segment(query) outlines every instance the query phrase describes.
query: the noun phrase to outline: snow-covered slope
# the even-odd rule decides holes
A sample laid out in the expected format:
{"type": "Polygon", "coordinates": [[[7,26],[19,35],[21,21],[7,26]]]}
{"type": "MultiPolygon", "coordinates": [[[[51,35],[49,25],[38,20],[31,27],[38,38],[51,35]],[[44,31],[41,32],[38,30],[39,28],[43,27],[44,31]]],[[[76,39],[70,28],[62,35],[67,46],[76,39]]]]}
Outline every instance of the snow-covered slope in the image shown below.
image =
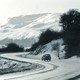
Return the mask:
{"type": "Polygon", "coordinates": [[[65,50],[64,49],[65,45],[63,45],[64,41],[61,39],[57,39],[59,40],[54,40],[42,46],[36,47],[38,48],[34,51],[33,52],[29,52],[29,54],[23,54],[20,56],[27,58],[32,58],[30,59],[34,58],[32,59],[37,59],[41,60],[42,56],[46,54],[50,54],[51,56],[52,61],[53,60],[56,59],[60,59],[58,58],[63,59],[65,55],[65,50]],[[59,56],[58,57],[58,55],[59,55],[59,56]]]}
{"type": "Polygon", "coordinates": [[[5,44],[9,42],[15,42],[19,44],[28,47],[26,46],[31,46],[31,44],[32,44],[36,41],[38,40],[38,36],[42,33],[41,32],[49,28],[53,29],[54,30],[60,31],[61,29],[61,27],[59,25],[59,20],[60,14],[55,14],[47,13],[43,13],[45,14],[40,14],[28,15],[22,16],[24,15],[20,16],[19,16],[11,18],[8,19],[5,24],[1,25],[0,30],[0,44],[5,44]]]}

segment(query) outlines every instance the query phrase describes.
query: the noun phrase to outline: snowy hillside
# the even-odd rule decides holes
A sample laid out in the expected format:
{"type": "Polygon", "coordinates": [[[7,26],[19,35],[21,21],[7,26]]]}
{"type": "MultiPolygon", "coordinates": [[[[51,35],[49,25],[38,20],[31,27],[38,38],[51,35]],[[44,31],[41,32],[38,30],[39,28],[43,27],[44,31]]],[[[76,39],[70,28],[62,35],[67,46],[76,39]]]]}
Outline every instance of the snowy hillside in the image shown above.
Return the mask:
{"type": "Polygon", "coordinates": [[[30,54],[23,54],[19,56],[26,58],[32,58],[30,59],[34,58],[32,59],[37,59],[41,60],[42,56],[46,54],[50,54],[51,55],[51,59],[54,60],[55,59],[59,59],[60,56],[60,59],[63,59],[65,55],[64,47],[66,46],[62,45],[64,43],[62,39],[57,39],[59,40],[54,40],[42,46],[39,46],[35,51],[31,52],[28,53],[30,54]],[[59,58],[58,56],[59,53],[59,58]],[[58,53],[58,51],[59,51],[59,52],[58,53]]]}
{"type": "Polygon", "coordinates": [[[60,15],[58,14],[44,13],[45,14],[40,14],[28,15],[22,16],[24,15],[15,17],[12,18],[9,18],[6,22],[6,24],[5,22],[2,26],[1,24],[0,31],[0,44],[3,45],[9,42],[15,42],[19,44],[20,45],[22,45],[26,47],[32,46],[30,45],[32,44],[36,41],[38,40],[38,36],[39,36],[41,32],[49,28],[53,29],[54,30],[60,31],[61,29],[61,27],[59,25],[59,19],[60,15]]]}

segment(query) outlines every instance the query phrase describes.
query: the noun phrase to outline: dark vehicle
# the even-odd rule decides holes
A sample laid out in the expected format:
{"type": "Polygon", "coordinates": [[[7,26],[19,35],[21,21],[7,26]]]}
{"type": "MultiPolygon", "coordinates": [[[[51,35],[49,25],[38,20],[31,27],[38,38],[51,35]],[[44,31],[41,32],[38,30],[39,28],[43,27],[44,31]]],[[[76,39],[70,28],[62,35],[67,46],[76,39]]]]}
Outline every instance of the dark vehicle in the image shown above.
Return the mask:
{"type": "Polygon", "coordinates": [[[42,56],[42,60],[47,61],[51,61],[51,57],[50,54],[46,54],[42,56]]]}

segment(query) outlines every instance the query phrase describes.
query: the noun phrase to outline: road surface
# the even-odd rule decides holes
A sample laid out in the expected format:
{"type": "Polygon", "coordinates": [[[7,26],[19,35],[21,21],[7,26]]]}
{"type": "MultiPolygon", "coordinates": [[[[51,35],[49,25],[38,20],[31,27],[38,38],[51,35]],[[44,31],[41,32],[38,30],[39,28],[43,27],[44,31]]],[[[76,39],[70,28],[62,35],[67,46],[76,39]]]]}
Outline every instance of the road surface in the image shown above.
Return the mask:
{"type": "MultiPolygon", "coordinates": [[[[53,60],[49,62],[45,62],[40,60],[33,59],[23,58],[15,55],[19,55],[23,53],[10,53],[8,54],[3,54],[0,56],[7,58],[17,60],[26,62],[35,63],[41,65],[42,65],[45,67],[42,69],[33,70],[29,72],[25,71],[26,72],[21,72],[9,74],[4,75],[0,76],[0,80],[66,80],[75,78],[75,77],[80,75],[80,59],[79,58],[75,58],[62,60],[53,60]]],[[[75,80],[80,79],[78,76],[77,79],[73,79],[75,80]]]]}

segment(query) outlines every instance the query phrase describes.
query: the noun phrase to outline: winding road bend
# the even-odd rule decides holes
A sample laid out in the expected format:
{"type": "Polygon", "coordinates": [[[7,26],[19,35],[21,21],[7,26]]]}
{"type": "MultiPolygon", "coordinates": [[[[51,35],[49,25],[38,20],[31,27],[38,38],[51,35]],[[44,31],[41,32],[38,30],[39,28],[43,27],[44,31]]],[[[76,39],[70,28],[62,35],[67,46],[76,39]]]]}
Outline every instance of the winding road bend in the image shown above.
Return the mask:
{"type": "MultiPolygon", "coordinates": [[[[31,59],[23,58],[15,55],[19,55],[23,53],[8,53],[10,54],[6,53],[8,54],[2,54],[1,57],[8,58],[9,59],[21,61],[26,62],[32,63],[35,64],[33,63],[41,65],[41,66],[45,68],[40,68],[35,70],[22,72],[13,73],[2,75],[0,76],[0,80],[33,80],[34,77],[36,77],[36,75],[40,75],[45,73],[48,72],[49,72],[55,69],[57,67],[55,65],[49,64],[43,61],[31,59]]],[[[40,79],[40,78],[39,77],[39,79],[40,79]]],[[[36,80],[37,80],[37,79],[36,78],[36,80]]]]}
{"type": "Polygon", "coordinates": [[[19,55],[23,53],[13,53],[15,54],[11,53],[7,54],[9,53],[6,54],[2,54],[1,57],[3,57],[14,60],[22,61],[31,63],[35,64],[33,63],[38,64],[44,66],[44,68],[39,68],[35,70],[21,72],[13,73],[2,75],[0,75],[0,80],[68,80],[73,78],[78,75],[80,75],[80,59],[75,59],[61,60],[53,60],[49,62],[45,62],[40,60],[33,59],[23,58],[15,55],[19,55]]]}

